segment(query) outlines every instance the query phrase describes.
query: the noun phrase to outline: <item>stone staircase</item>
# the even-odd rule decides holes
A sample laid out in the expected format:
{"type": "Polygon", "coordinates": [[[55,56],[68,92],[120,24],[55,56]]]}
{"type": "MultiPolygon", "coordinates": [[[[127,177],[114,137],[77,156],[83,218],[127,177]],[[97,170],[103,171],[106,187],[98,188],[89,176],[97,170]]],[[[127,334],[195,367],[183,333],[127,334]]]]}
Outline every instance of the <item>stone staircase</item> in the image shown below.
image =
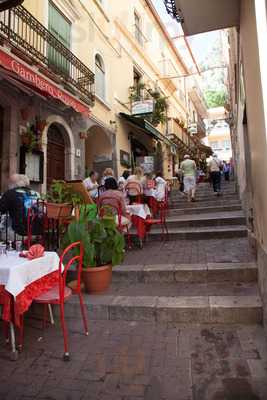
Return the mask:
{"type": "MultiPolygon", "coordinates": [[[[207,184],[199,185],[197,203],[189,203],[177,192],[173,192],[170,204],[170,209],[167,221],[170,233],[170,240],[165,244],[160,241],[160,233],[154,228],[150,235],[151,241],[145,244],[143,249],[132,250],[126,257],[125,265],[117,266],[113,268],[113,282],[108,291],[100,295],[86,295],[85,299],[90,319],[163,322],[180,323],[199,323],[216,324],[220,323],[239,324],[257,324],[262,322],[262,306],[257,285],[257,266],[253,257],[245,262],[237,262],[243,255],[248,247],[245,219],[233,183],[224,188],[224,195],[220,197],[213,197],[211,190],[207,184]],[[219,249],[227,259],[231,258],[235,262],[209,262],[213,259],[210,252],[206,254],[206,262],[201,264],[201,258],[198,263],[184,263],[170,262],[170,252],[175,255],[176,245],[179,252],[191,246],[198,255],[204,252],[203,248],[219,249]],[[151,262],[155,250],[159,251],[159,258],[151,262]],[[237,252],[233,257],[233,248],[237,252]],[[129,264],[129,259],[135,261],[129,264]]],[[[77,300],[74,295],[66,309],[68,317],[76,317],[80,309],[77,300]]]]}
{"type": "MultiPolygon", "coordinates": [[[[199,184],[195,203],[188,203],[187,198],[178,191],[173,191],[171,195],[167,220],[167,224],[169,232],[169,240],[175,240],[184,239],[191,240],[200,239],[246,237],[247,235],[246,221],[241,207],[241,203],[236,192],[235,185],[232,183],[224,187],[222,196],[218,197],[214,195],[208,184],[199,184]]],[[[149,236],[149,240],[161,240],[161,230],[153,227],[149,236]]]]}

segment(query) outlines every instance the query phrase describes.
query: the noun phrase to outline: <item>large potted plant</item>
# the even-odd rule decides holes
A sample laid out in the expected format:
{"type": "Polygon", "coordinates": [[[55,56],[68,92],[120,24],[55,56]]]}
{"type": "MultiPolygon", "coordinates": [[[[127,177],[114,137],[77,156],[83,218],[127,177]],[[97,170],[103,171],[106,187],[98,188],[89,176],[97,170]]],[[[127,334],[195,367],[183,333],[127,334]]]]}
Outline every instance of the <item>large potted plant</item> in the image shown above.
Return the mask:
{"type": "Polygon", "coordinates": [[[48,218],[57,219],[69,217],[71,215],[73,208],[73,195],[70,188],[68,186],[65,181],[61,180],[53,180],[49,190],[46,196],[47,201],[46,205],[47,213],[48,218]]]}
{"type": "Polygon", "coordinates": [[[112,277],[112,267],[122,262],[124,255],[124,250],[125,244],[123,235],[117,229],[115,219],[111,212],[104,215],[100,218],[97,213],[97,207],[94,203],[90,205],[84,205],[80,207],[80,212],[79,219],[74,221],[69,225],[63,241],[64,246],[80,240],[83,244],[84,250],[82,278],[85,286],[85,290],[90,293],[97,293],[106,290],[110,285],[112,277]]]}

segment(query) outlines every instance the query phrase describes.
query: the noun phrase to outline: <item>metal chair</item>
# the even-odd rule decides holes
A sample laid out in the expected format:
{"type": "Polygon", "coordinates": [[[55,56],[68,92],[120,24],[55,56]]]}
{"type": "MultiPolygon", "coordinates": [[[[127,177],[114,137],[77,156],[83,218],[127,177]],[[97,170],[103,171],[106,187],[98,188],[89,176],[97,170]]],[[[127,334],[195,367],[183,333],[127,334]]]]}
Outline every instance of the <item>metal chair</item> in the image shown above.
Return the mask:
{"type": "Polygon", "coordinates": [[[123,234],[126,234],[127,238],[128,247],[131,248],[131,238],[129,230],[129,224],[124,224],[123,222],[122,205],[120,200],[110,196],[111,197],[105,197],[101,198],[100,196],[98,203],[98,209],[99,217],[101,218],[109,211],[107,210],[111,210],[114,215],[117,216],[117,221],[116,221],[119,232],[123,234]]]}
{"type": "Polygon", "coordinates": [[[143,193],[141,184],[139,182],[133,181],[128,181],[125,187],[125,191],[129,197],[134,199],[134,201],[141,204],[142,202],[142,193],[143,193]]]}
{"type": "Polygon", "coordinates": [[[154,225],[162,226],[161,227],[161,240],[163,240],[165,239],[165,235],[166,233],[168,239],[169,232],[168,234],[168,229],[166,221],[167,205],[166,201],[164,200],[165,201],[160,201],[158,202],[158,206],[159,218],[147,218],[145,221],[146,225],[149,229],[154,225]]]}
{"type": "Polygon", "coordinates": [[[70,358],[66,326],[65,321],[64,303],[71,297],[71,295],[76,293],[79,297],[81,312],[86,336],[88,333],[88,324],[81,289],[81,275],[84,251],[81,242],[75,242],[68,246],[63,252],[60,258],[59,265],[59,280],[58,284],[43,294],[34,299],[35,303],[44,304],[45,308],[49,305],[55,304],[60,306],[60,316],[64,342],[64,354],[63,358],[65,362],[70,360],[70,358]],[[67,273],[71,265],[75,265],[77,272],[77,285],[75,291],[73,293],[71,289],[66,286],[66,279],[67,273]],[[73,251],[79,254],[73,256],[73,251]],[[65,259],[70,260],[65,263],[63,263],[65,259]]]}

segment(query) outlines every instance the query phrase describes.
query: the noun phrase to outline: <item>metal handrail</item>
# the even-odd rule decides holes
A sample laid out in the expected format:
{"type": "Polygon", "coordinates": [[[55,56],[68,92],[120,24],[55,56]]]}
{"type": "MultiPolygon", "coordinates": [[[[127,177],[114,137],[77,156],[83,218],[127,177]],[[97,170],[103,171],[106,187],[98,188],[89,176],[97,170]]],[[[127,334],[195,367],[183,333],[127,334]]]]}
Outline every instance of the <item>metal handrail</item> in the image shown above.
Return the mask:
{"type": "Polygon", "coordinates": [[[63,83],[70,84],[79,91],[85,101],[90,105],[94,104],[94,73],[47,29],[28,11],[22,6],[18,6],[11,9],[0,12],[0,36],[5,39],[14,47],[21,51],[36,64],[41,67],[45,67],[50,71],[60,77],[63,83]]]}

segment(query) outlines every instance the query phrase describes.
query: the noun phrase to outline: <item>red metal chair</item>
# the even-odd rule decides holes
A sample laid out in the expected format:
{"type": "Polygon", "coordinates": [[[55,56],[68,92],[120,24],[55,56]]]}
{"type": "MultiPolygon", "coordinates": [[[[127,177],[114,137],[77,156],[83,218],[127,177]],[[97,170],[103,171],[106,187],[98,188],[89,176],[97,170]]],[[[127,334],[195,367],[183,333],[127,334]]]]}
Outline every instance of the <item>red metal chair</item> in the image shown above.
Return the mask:
{"type": "Polygon", "coordinates": [[[130,198],[132,197],[136,203],[142,203],[142,193],[143,193],[141,184],[138,182],[134,181],[130,181],[126,183],[125,190],[127,194],[130,198]]]}
{"type": "Polygon", "coordinates": [[[82,269],[83,255],[84,251],[81,242],[75,242],[68,246],[63,252],[60,258],[59,265],[59,283],[45,293],[34,299],[36,303],[44,304],[46,308],[50,304],[56,304],[60,306],[60,317],[64,340],[64,355],[63,357],[64,361],[69,361],[70,357],[68,344],[67,331],[65,321],[64,303],[70,298],[72,294],[72,290],[66,286],[66,279],[67,273],[71,265],[76,265],[77,275],[77,285],[74,294],[77,294],[79,297],[81,312],[86,336],[88,333],[88,324],[82,295],[81,290],[81,273],[82,269]],[[79,254],[72,256],[74,250],[79,254]],[[65,265],[63,263],[66,258],[68,260],[65,265]]]}
{"type": "Polygon", "coordinates": [[[162,230],[161,236],[161,240],[164,240],[165,238],[165,232],[168,238],[168,228],[167,226],[166,219],[167,205],[165,201],[160,201],[162,202],[158,202],[158,206],[159,218],[147,218],[145,221],[148,231],[154,225],[162,226],[161,227],[161,232],[162,230]]]}
{"type": "Polygon", "coordinates": [[[98,203],[98,212],[101,219],[108,211],[109,210],[111,210],[113,214],[117,216],[117,227],[120,233],[125,234],[126,234],[127,238],[128,247],[131,248],[131,238],[129,230],[129,224],[124,224],[123,222],[122,205],[120,200],[110,196],[106,196],[106,197],[99,198],[98,203]]]}

